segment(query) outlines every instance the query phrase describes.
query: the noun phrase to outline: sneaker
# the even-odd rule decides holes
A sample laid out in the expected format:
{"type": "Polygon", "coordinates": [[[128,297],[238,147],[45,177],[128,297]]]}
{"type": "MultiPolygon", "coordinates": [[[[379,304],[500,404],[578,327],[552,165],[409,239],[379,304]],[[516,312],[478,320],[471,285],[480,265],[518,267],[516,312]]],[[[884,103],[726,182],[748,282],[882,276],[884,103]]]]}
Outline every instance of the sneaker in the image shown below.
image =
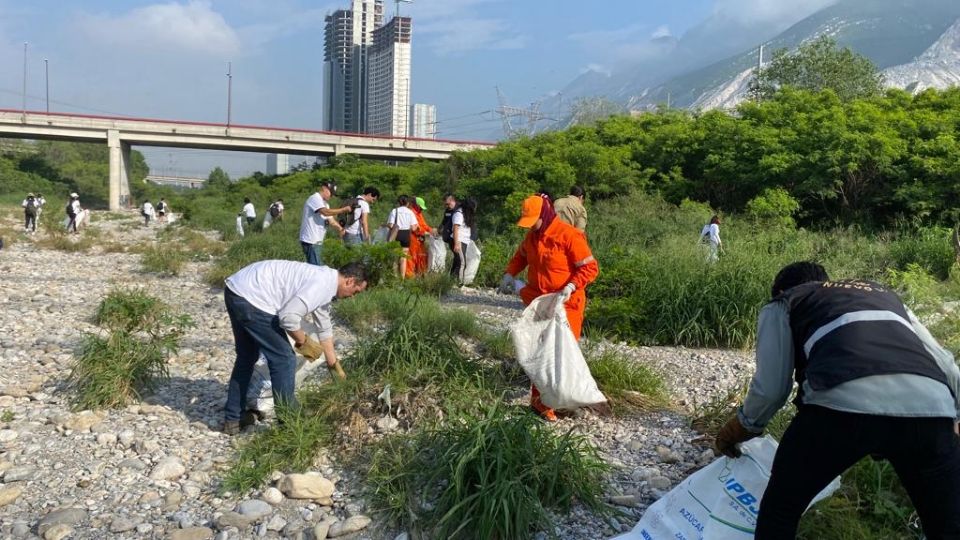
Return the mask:
{"type": "Polygon", "coordinates": [[[222,432],[227,435],[236,435],[240,433],[240,421],[225,421],[223,425],[222,432]]]}

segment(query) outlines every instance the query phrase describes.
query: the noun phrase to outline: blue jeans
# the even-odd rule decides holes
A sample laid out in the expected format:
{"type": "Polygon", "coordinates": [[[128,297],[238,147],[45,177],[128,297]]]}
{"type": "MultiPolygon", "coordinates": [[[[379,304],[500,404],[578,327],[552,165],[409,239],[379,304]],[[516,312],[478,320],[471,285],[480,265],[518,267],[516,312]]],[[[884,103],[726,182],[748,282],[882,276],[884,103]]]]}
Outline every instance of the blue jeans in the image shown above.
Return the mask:
{"type": "Polygon", "coordinates": [[[312,244],[301,242],[301,246],[305,256],[307,263],[318,266],[322,266],[323,264],[321,255],[323,246],[322,243],[312,244]]]}
{"type": "Polygon", "coordinates": [[[345,245],[350,246],[363,244],[363,238],[361,234],[356,234],[348,233],[343,236],[343,241],[345,245]]]}
{"type": "Polygon", "coordinates": [[[242,413],[246,408],[246,399],[255,364],[261,351],[266,358],[270,375],[274,401],[277,406],[296,407],[295,388],[296,357],[285,332],[279,325],[279,317],[260,310],[226,287],[224,297],[235,340],[236,360],[229,380],[227,401],[225,407],[225,421],[239,421],[242,413]]]}

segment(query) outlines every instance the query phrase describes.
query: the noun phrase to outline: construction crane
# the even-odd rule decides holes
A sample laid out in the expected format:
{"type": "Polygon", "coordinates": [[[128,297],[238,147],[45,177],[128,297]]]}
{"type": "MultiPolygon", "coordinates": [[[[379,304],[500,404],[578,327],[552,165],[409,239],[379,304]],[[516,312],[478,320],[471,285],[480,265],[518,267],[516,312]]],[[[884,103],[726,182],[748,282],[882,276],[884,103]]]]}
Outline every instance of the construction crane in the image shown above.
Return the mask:
{"type": "Polygon", "coordinates": [[[499,105],[495,111],[500,115],[505,136],[509,137],[522,136],[530,136],[536,133],[537,123],[542,120],[548,119],[540,110],[540,102],[536,101],[531,104],[530,108],[526,109],[509,105],[505,96],[497,85],[496,89],[499,105]],[[525,120],[525,123],[521,122],[515,124],[514,119],[525,120]]]}

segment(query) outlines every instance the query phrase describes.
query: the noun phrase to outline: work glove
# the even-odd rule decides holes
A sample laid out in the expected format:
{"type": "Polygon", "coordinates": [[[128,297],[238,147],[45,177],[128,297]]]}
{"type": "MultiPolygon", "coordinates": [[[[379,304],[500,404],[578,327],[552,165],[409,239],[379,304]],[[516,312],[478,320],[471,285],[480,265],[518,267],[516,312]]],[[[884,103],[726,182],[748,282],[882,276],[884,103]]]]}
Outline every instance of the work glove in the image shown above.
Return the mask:
{"type": "Polygon", "coordinates": [[[513,276],[505,272],[499,286],[498,291],[503,294],[511,294],[513,291],[513,287],[515,280],[513,276]]]}
{"type": "Polygon", "coordinates": [[[735,414],[720,430],[717,435],[715,442],[716,450],[726,456],[732,458],[738,458],[742,455],[737,445],[760,435],[760,433],[754,433],[747,430],[740,422],[735,414]]]}
{"type": "Polygon", "coordinates": [[[296,351],[307,359],[312,361],[317,359],[324,353],[321,344],[314,339],[308,336],[302,344],[295,346],[296,351]]]}
{"type": "Polygon", "coordinates": [[[576,286],[572,283],[568,283],[559,293],[559,298],[560,303],[566,303],[571,297],[573,293],[576,289],[576,286]]]}
{"type": "Polygon", "coordinates": [[[341,380],[345,380],[346,376],[345,372],[342,368],[339,359],[332,365],[328,364],[327,367],[332,377],[335,376],[341,380]]]}

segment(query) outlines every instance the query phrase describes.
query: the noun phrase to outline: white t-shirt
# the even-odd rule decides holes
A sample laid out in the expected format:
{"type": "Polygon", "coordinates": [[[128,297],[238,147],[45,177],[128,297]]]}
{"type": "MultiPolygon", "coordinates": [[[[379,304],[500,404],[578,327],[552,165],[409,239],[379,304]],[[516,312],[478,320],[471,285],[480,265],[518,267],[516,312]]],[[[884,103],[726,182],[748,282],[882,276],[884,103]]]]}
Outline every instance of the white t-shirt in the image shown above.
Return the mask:
{"type": "Polygon", "coordinates": [[[461,244],[472,244],[472,229],[466,225],[462,211],[456,211],[452,217],[452,225],[455,226],[459,225],[458,236],[457,238],[461,244]]]}
{"type": "Polygon", "coordinates": [[[368,202],[361,197],[356,197],[359,204],[358,208],[354,210],[354,222],[348,227],[346,229],[346,234],[359,235],[361,232],[361,228],[362,216],[370,213],[370,207],[368,202]]]}
{"type": "Polygon", "coordinates": [[[242,297],[259,310],[274,315],[280,312],[281,308],[294,299],[300,299],[307,307],[308,312],[313,312],[329,304],[337,294],[338,274],[337,270],[324,266],[317,266],[302,262],[279,260],[267,260],[254,263],[245,267],[225,280],[226,284],[233,292],[242,297]]]}
{"type": "Polygon", "coordinates": [[[79,202],[79,200],[73,200],[70,204],[74,214],[79,214],[81,210],[81,206],[79,202]]]}
{"type": "Polygon", "coordinates": [[[719,226],[716,224],[706,224],[703,228],[701,232],[701,238],[707,236],[710,243],[714,245],[719,245],[721,242],[719,235],[719,226]]]}
{"type": "Polygon", "coordinates": [[[312,244],[322,243],[326,234],[327,218],[317,211],[321,208],[328,208],[330,207],[317,191],[308,198],[304,205],[300,229],[300,241],[305,243],[312,244]]]}
{"type": "Polygon", "coordinates": [[[256,218],[256,213],[254,207],[252,203],[246,203],[243,207],[243,212],[247,218],[256,218]]]}
{"type": "Polygon", "coordinates": [[[389,215],[387,222],[390,227],[396,224],[400,231],[409,230],[413,228],[417,223],[416,217],[412,210],[407,207],[403,206],[392,209],[389,215]]]}
{"type": "Polygon", "coordinates": [[[274,203],[279,212],[281,212],[281,214],[284,210],[284,206],[283,203],[279,202],[276,202],[274,203]]]}
{"type": "Polygon", "coordinates": [[[150,216],[154,215],[154,208],[152,204],[148,202],[145,202],[142,207],[142,212],[147,215],[150,216]]]}

